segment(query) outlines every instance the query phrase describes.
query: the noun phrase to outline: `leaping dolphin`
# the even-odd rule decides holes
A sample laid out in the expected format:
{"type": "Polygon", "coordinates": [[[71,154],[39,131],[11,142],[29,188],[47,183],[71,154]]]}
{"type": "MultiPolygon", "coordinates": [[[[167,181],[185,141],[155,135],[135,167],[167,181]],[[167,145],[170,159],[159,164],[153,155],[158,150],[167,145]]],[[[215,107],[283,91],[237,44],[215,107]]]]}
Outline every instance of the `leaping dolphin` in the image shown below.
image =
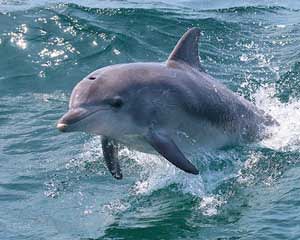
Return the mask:
{"type": "Polygon", "coordinates": [[[116,179],[122,179],[122,174],[118,158],[118,148],[120,143],[124,145],[143,152],[152,153],[158,153],[177,167],[188,173],[199,174],[198,169],[188,160],[186,156],[200,147],[218,148],[229,145],[251,142],[261,138],[266,127],[272,123],[272,119],[248,101],[227,88],[205,72],[200,64],[198,52],[198,42],[201,31],[197,28],[191,28],[180,39],[166,62],[158,63],[154,62],[119,64],[101,68],[91,73],[76,85],[71,95],[68,112],[62,116],[56,127],[62,132],[81,131],[102,135],[102,149],[107,168],[116,179]]]}

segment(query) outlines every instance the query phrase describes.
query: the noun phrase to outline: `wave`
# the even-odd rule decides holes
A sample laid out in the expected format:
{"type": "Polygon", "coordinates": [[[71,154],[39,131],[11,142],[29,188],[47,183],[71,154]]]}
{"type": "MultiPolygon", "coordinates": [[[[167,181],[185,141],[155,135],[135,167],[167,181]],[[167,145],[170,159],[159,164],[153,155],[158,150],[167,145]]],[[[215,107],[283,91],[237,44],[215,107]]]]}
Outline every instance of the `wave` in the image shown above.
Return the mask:
{"type": "Polygon", "coordinates": [[[290,0],[285,1],[281,0],[273,1],[268,0],[258,1],[246,0],[237,2],[231,1],[220,0],[212,2],[205,0],[200,2],[193,0],[185,1],[187,0],[177,0],[172,2],[165,0],[142,0],[138,2],[130,0],[122,1],[105,0],[103,1],[91,0],[86,1],[72,0],[10,0],[4,0],[0,2],[0,12],[8,12],[24,10],[37,7],[45,6],[47,7],[59,4],[73,4],[80,5],[84,7],[95,8],[125,8],[164,9],[182,10],[186,9],[207,10],[231,12],[258,11],[272,11],[278,9],[300,10],[300,5],[298,2],[290,0]]]}

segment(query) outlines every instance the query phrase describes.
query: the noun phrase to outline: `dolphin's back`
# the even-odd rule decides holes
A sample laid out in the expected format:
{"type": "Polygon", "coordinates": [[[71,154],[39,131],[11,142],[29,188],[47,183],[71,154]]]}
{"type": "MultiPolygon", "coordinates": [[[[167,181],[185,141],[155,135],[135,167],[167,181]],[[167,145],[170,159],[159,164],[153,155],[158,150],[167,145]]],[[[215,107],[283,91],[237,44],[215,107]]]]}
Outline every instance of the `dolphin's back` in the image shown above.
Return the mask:
{"type": "MultiPolygon", "coordinates": [[[[260,136],[264,127],[268,120],[265,114],[251,103],[242,97],[236,94],[217,81],[209,75],[202,71],[199,71],[183,64],[173,66],[170,65],[150,63],[146,66],[140,63],[135,66],[137,68],[146,69],[153,75],[145,76],[146,72],[142,78],[149,82],[147,84],[150,89],[161,89],[161,93],[165,95],[166,89],[169,89],[177,103],[186,114],[200,121],[206,121],[210,124],[230,134],[239,134],[238,138],[242,141],[251,141],[260,136]]],[[[139,72],[135,69],[135,75],[139,72]]],[[[164,98],[161,102],[167,102],[164,98]]]]}
{"type": "Polygon", "coordinates": [[[197,118],[202,120],[204,119],[213,125],[231,134],[239,134],[240,140],[243,141],[253,141],[256,137],[260,138],[264,126],[268,123],[268,119],[264,112],[255,107],[253,104],[242,97],[236,94],[214,79],[206,73],[197,71],[190,75],[184,82],[185,86],[182,90],[181,98],[183,101],[183,107],[187,113],[197,118]],[[188,88],[189,94],[185,94],[188,88]]]}

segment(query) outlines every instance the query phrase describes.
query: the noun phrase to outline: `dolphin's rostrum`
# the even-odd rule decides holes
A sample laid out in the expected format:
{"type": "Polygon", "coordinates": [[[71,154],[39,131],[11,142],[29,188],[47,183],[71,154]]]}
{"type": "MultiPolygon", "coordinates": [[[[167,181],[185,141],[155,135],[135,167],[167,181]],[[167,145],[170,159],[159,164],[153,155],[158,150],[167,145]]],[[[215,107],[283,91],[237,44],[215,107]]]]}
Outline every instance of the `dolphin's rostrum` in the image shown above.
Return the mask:
{"type": "Polygon", "coordinates": [[[143,152],[158,153],[177,167],[188,173],[199,174],[198,170],[186,157],[201,147],[212,148],[218,148],[228,145],[237,144],[254,141],[262,137],[266,126],[272,124],[272,119],[248,101],[234,93],[205,73],[199,62],[198,43],[200,32],[199,28],[191,28],[182,36],[166,62],[160,63],[137,63],[121,64],[104,67],[93,72],[76,85],[72,93],[69,105],[69,111],[58,121],[57,128],[63,132],[84,131],[102,136],[102,147],[104,159],[109,170],[115,178],[121,179],[122,175],[118,158],[119,143],[143,152]]]}

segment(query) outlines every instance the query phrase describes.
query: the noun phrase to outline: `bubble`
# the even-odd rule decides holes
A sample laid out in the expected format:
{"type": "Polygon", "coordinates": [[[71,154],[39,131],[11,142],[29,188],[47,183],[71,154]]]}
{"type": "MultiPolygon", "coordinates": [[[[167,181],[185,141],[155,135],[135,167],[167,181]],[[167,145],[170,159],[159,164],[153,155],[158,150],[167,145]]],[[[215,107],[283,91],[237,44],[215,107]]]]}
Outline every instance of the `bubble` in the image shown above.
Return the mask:
{"type": "Polygon", "coordinates": [[[116,55],[119,55],[121,52],[117,49],[113,49],[113,53],[116,55]]]}
{"type": "Polygon", "coordinates": [[[46,57],[46,56],[51,58],[55,58],[60,56],[64,54],[64,51],[62,50],[55,50],[57,49],[52,50],[52,51],[46,48],[43,49],[39,52],[39,56],[42,58],[46,57]]]}
{"type": "Polygon", "coordinates": [[[285,28],[287,26],[283,24],[279,24],[275,26],[278,28],[285,28]]]}
{"type": "Polygon", "coordinates": [[[203,197],[201,201],[200,200],[199,208],[201,211],[203,215],[208,216],[213,216],[218,214],[218,208],[225,204],[226,202],[227,201],[223,201],[216,196],[205,196],[207,197],[203,197]]]}
{"type": "Polygon", "coordinates": [[[243,54],[240,56],[240,60],[244,62],[248,61],[248,56],[246,54],[243,54]]]}

